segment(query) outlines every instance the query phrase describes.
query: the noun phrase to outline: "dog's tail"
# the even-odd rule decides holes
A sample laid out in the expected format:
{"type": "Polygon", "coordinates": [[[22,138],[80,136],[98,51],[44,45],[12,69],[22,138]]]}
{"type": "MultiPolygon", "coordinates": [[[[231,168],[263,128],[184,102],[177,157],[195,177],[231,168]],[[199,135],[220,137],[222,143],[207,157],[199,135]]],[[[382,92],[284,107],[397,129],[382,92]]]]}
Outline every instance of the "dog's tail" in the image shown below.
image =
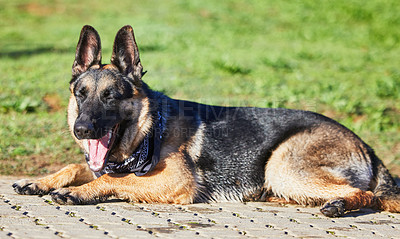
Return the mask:
{"type": "Polygon", "coordinates": [[[394,212],[400,212],[400,188],[390,174],[387,168],[383,164],[381,160],[374,155],[373,161],[375,162],[374,172],[376,185],[373,191],[375,195],[376,199],[376,209],[385,211],[394,212]]]}

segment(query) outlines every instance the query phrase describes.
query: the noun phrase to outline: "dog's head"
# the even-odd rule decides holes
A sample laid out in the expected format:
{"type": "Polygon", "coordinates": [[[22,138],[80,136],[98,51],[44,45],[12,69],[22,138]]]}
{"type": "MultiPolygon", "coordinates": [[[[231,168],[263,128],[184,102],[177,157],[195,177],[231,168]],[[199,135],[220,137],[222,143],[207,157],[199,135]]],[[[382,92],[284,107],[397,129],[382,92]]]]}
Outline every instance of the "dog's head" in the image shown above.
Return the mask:
{"type": "Polygon", "coordinates": [[[73,137],[89,156],[89,165],[92,171],[100,171],[106,164],[108,159],[112,158],[117,161],[128,156],[132,152],[132,148],[151,126],[151,117],[149,113],[149,104],[146,92],[147,86],[142,82],[143,68],[140,61],[138,48],[134,36],[132,26],[126,26],[120,29],[115,38],[111,60],[111,64],[105,65],[101,64],[101,45],[100,38],[95,29],[90,26],[84,26],[81,32],[72,69],[72,79],[70,83],[71,94],[68,111],[68,123],[73,137]]]}

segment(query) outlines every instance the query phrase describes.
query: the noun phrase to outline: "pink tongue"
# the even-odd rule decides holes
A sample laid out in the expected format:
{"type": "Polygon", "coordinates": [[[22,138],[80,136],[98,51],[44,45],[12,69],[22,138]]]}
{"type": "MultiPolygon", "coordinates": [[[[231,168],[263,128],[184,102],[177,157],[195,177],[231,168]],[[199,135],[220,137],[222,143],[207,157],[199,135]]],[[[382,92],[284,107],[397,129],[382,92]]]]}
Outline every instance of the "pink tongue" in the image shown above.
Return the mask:
{"type": "Polygon", "coordinates": [[[89,166],[91,170],[96,172],[101,170],[102,169],[105,162],[105,158],[108,151],[108,142],[110,138],[110,134],[108,133],[100,139],[90,140],[88,140],[89,150],[89,166]]]}

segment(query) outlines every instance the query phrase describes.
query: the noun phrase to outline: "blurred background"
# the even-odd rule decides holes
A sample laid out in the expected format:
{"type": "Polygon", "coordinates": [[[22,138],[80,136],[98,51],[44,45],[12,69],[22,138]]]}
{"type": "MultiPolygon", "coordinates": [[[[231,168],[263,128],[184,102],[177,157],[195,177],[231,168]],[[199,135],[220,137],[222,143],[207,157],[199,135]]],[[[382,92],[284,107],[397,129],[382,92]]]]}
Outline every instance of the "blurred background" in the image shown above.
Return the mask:
{"type": "Polygon", "coordinates": [[[109,62],[114,37],[119,28],[128,24],[134,28],[144,70],[148,71],[143,80],[154,89],[161,91],[172,97],[210,104],[237,106],[282,107],[316,111],[333,118],[353,130],[375,149],[377,153],[393,174],[400,175],[400,11],[398,0],[337,0],[325,1],[233,0],[229,1],[199,0],[186,1],[182,0],[156,1],[123,0],[105,1],[73,0],[69,1],[53,0],[0,0],[0,175],[23,175],[33,176],[54,172],[68,163],[83,162],[83,156],[69,134],[66,119],[66,108],[69,95],[68,84],[71,77],[71,68],[80,31],[83,25],[88,24],[96,28],[101,36],[103,51],[103,63],[109,62]]]}

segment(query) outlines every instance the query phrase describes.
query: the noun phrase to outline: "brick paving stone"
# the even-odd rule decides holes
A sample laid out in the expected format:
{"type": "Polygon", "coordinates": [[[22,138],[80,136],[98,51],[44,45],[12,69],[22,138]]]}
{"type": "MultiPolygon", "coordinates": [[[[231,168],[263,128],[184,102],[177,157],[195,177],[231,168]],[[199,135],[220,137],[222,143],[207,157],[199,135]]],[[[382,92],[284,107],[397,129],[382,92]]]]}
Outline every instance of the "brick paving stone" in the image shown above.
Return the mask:
{"type": "Polygon", "coordinates": [[[13,236],[11,232],[4,229],[1,229],[0,232],[0,238],[12,238],[13,236]]]}
{"type": "Polygon", "coordinates": [[[35,236],[37,238],[56,238],[56,236],[53,231],[47,229],[46,230],[44,226],[39,226],[34,223],[34,221],[27,217],[10,217],[2,218],[0,221],[0,226],[1,224],[4,229],[3,230],[13,237],[24,238],[31,238],[35,236]]]}

